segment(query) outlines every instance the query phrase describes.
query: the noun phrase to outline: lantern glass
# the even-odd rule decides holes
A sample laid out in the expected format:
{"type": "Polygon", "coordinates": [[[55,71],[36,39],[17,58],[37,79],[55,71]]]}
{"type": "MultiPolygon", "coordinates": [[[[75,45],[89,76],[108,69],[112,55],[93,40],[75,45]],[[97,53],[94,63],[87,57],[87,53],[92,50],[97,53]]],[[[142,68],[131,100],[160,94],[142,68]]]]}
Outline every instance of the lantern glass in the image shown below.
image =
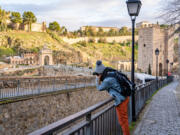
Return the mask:
{"type": "Polygon", "coordinates": [[[155,51],[155,55],[159,55],[159,50],[158,47],[155,51]]]}
{"type": "Polygon", "coordinates": [[[167,65],[169,62],[168,58],[166,61],[167,65]]]}
{"type": "Polygon", "coordinates": [[[129,0],[125,3],[127,3],[128,12],[130,16],[138,16],[141,6],[141,1],[137,0],[129,0]]]}

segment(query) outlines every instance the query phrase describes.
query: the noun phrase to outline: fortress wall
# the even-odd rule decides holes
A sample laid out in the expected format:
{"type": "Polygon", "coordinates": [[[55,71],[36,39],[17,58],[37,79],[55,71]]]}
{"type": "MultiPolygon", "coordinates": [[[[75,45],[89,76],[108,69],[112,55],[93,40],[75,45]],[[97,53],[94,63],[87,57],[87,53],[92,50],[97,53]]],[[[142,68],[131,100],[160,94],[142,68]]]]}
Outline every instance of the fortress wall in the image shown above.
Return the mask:
{"type": "Polygon", "coordinates": [[[158,62],[158,73],[161,72],[164,76],[167,72],[167,67],[166,60],[169,59],[168,71],[170,71],[170,63],[174,61],[174,40],[175,36],[173,34],[175,30],[172,28],[166,29],[162,29],[158,26],[155,26],[151,27],[139,28],[139,37],[138,46],[139,44],[138,51],[138,68],[141,69],[142,72],[148,72],[149,64],[151,64],[151,70],[153,75],[156,75],[156,57],[155,52],[156,48],[158,48],[160,52],[159,51],[158,62]],[[144,43],[147,46],[145,47],[144,48],[144,43]],[[160,69],[160,64],[162,65],[160,69]]]}
{"type": "Polygon", "coordinates": [[[148,72],[149,63],[151,65],[151,69],[152,67],[153,58],[151,57],[152,55],[152,51],[153,47],[152,49],[153,41],[153,29],[151,28],[143,28],[139,30],[139,35],[138,46],[139,44],[138,49],[138,69],[141,69],[142,72],[148,72]]]}
{"type": "Polygon", "coordinates": [[[37,23],[33,23],[31,26],[31,31],[42,32],[43,32],[43,24],[37,23]]]}
{"type": "Polygon", "coordinates": [[[169,63],[168,68],[170,72],[171,65],[170,67],[170,63],[174,62],[175,55],[174,51],[175,52],[174,48],[176,35],[174,35],[174,33],[175,29],[173,28],[171,28],[168,32],[168,55],[169,63]]]}
{"type": "MultiPolygon", "coordinates": [[[[132,40],[132,37],[130,36],[117,36],[115,37],[86,37],[72,38],[62,37],[62,39],[66,42],[70,44],[76,43],[80,41],[87,41],[88,43],[88,40],[92,38],[95,39],[95,40],[97,43],[100,38],[105,38],[108,43],[113,43],[114,41],[118,43],[128,42],[126,41],[131,40],[132,40]]],[[[135,36],[135,41],[138,41],[138,36],[135,36]]]]}
{"type": "Polygon", "coordinates": [[[0,134],[3,135],[24,135],[45,126],[49,124],[57,121],[67,116],[75,113],[78,112],[103,100],[109,98],[109,95],[105,92],[100,92],[94,88],[87,88],[83,89],[77,89],[71,92],[57,93],[53,95],[49,95],[42,97],[36,97],[22,101],[5,104],[0,105],[0,134]]]}
{"type": "MultiPolygon", "coordinates": [[[[162,64],[162,72],[165,73],[166,65],[165,61],[166,61],[168,53],[167,55],[167,44],[168,46],[167,42],[166,37],[167,39],[167,34],[165,30],[160,29],[159,27],[155,27],[154,29],[153,27],[153,51],[152,49],[153,53],[153,73],[155,76],[156,72],[156,60],[155,49],[158,48],[159,50],[158,63],[162,63],[160,64],[162,64]]],[[[158,70],[160,73],[161,68],[160,70],[159,64],[158,65],[158,70]]]]}

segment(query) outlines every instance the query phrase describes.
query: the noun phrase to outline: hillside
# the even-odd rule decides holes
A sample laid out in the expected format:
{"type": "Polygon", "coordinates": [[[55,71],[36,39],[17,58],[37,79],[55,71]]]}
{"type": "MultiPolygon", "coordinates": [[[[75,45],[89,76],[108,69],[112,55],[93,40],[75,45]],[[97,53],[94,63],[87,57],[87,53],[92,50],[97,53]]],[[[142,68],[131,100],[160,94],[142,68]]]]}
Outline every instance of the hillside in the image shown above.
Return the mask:
{"type": "MultiPolygon", "coordinates": [[[[94,63],[97,59],[101,59],[105,61],[106,65],[111,65],[110,61],[111,63],[112,61],[125,60],[130,60],[131,58],[131,49],[129,45],[128,44],[108,43],[91,43],[81,42],[73,44],[70,45],[64,42],[60,37],[53,33],[47,32],[49,33],[33,32],[12,31],[8,32],[0,32],[0,57],[13,55],[17,55],[23,52],[29,51],[33,52],[37,52],[42,48],[44,44],[47,44],[53,51],[53,55],[55,63],[60,63],[57,61],[67,61],[68,64],[77,63],[94,63]]],[[[136,57],[137,55],[137,47],[136,49],[136,57]]]]}
{"type": "MultiPolygon", "coordinates": [[[[130,61],[131,57],[131,50],[130,46],[124,45],[125,44],[120,44],[114,43],[116,44],[108,43],[89,43],[83,44],[84,43],[80,43],[71,45],[74,49],[78,50],[82,53],[84,57],[90,59],[94,64],[95,62],[95,61],[99,59],[104,61],[106,66],[111,65],[115,66],[115,65],[111,63],[114,62],[121,60],[126,61],[130,61]]],[[[137,46],[135,52],[136,60],[137,58],[137,46]]]]}

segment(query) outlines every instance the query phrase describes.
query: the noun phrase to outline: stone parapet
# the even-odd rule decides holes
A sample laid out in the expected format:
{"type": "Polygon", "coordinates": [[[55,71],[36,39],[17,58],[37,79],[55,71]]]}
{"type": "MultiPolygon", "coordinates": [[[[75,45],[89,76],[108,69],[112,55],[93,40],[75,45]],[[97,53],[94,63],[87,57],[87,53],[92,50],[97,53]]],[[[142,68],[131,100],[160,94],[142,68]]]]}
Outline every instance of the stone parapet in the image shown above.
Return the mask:
{"type": "Polygon", "coordinates": [[[63,118],[67,116],[75,113],[79,111],[97,103],[109,97],[109,95],[105,92],[100,92],[98,91],[94,88],[88,88],[84,89],[77,89],[76,91],[65,93],[61,93],[54,95],[50,95],[42,97],[38,97],[16,102],[0,105],[0,134],[5,135],[24,135],[47,125],[63,118]]]}

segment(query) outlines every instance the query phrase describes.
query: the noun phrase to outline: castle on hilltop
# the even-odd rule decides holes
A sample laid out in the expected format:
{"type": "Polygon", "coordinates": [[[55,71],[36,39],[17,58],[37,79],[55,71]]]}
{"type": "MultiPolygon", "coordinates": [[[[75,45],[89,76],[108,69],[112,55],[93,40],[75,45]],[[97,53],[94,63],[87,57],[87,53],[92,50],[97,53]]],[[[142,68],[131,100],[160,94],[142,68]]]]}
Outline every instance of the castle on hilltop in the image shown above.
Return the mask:
{"type": "MultiPolygon", "coordinates": [[[[15,30],[29,31],[29,30],[30,26],[29,28],[28,24],[20,23],[13,23],[10,19],[10,14],[11,16],[10,12],[7,12],[8,20],[7,18],[6,22],[8,26],[9,27],[15,30]]],[[[46,22],[41,22],[43,23],[32,23],[31,26],[31,31],[38,32],[46,32],[46,22]]]]}
{"type": "MultiPolygon", "coordinates": [[[[29,27],[28,24],[20,23],[22,24],[10,22],[9,21],[8,26],[15,30],[29,31],[29,27]]],[[[40,23],[32,23],[31,26],[31,31],[36,32],[46,32],[46,23],[44,22],[40,23]]]]}
{"type": "Polygon", "coordinates": [[[85,31],[87,28],[91,28],[93,31],[98,32],[101,28],[103,32],[109,32],[110,30],[119,31],[120,29],[116,27],[105,27],[91,26],[83,26],[80,28],[81,31],[85,31]]]}
{"type": "Polygon", "coordinates": [[[168,71],[172,70],[172,63],[176,62],[175,56],[175,52],[174,48],[175,44],[175,38],[177,38],[177,34],[173,33],[175,32],[175,27],[170,26],[166,28],[161,28],[159,24],[154,24],[147,22],[141,22],[136,25],[139,30],[139,35],[138,46],[139,44],[138,51],[138,69],[143,72],[148,72],[150,67],[150,71],[151,70],[153,75],[156,75],[156,70],[157,70],[159,76],[166,75],[167,73],[167,69],[168,71]],[[156,57],[155,52],[156,48],[160,49],[159,50],[158,63],[158,69],[156,69],[156,57]],[[166,63],[167,58],[169,60],[169,64],[166,63]]]}

